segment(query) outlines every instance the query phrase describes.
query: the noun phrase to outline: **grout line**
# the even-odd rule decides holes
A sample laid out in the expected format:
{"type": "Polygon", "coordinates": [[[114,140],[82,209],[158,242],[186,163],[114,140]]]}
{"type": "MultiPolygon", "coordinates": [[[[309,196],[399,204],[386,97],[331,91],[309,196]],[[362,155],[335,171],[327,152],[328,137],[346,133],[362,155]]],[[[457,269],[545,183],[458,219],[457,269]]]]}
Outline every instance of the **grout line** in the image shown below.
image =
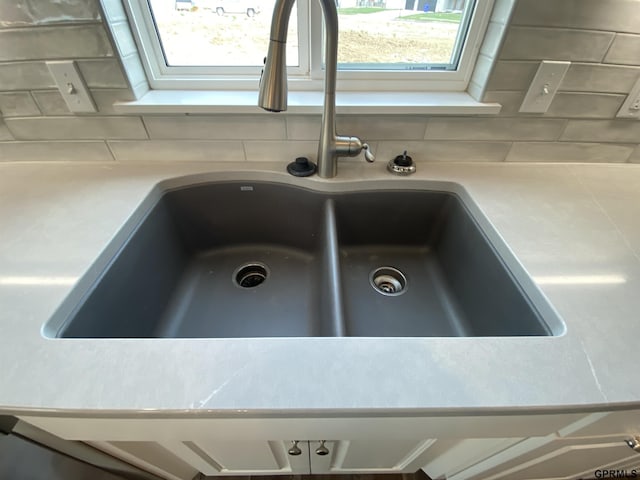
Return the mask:
{"type": "Polygon", "coordinates": [[[245,142],[246,140],[241,140],[240,142],[242,147],[244,160],[245,162],[249,161],[248,159],[246,147],[245,142]]]}
{"type": "Polygon", "coordinates": [[[103,26],[104,24],[102,19],[97,19],[95,20],[86,20],[68,21],[64,23],[31,24],[20,26],[15,25],[7,28],[0,27],[0,33],[10,32],[9,33],[21,31],[28,31],[30,30],[35,31],[47,29],[55,29],[68,27],[87,26],[103,26]]]}
{"type": "Polygon", "coordinates": [[[428,128],[432,118],[428,117],[427,117],[425,121],[425,128],[423,137],[421,140],[423,141],[428,140],[432,140],[427,137],[428,133],[428,128]]]}
{"type": "Polygon", "coordinates": [[[152,139],[150,134],[149,133],[148,128],[144,119],[144,115],[138,115],[137,118],[139,118],[142,124],[147,138],[146,139],[146,140],[150,140],[152,139]]]}
{"type": "Polygon", "coordinates": [[[569,119],[565,119],[564,127],[560,130],[560,134],[558,136],[554,141],[558,142],[562,142],[563,141],[562,138],[564,135],[568,127],[569,122],[570,120],[569,119]]]}
{"type": "Polygon", "coordinates": [[[631,164],[635,163],[630,161],[634,154],[636,150],[636,149],[640,149],[640,144],[627,144],[631,147],[632,147],[628,157],[626,159],[623,163],[631,164]]]}
{"type": "Polygon", "coordinates": [[[511,141],[510,144],[509,148],[506,153],[502,161],[506,163],[511,161],[508,159],[513,149],[515,144],[518,143],[515,141],[511,141]]]}
{"type": "Polygon", "coordinates": [[[115,154],[112,148],[109,140],[104,140],[104,142],[113,159],[114,162],[119,162],[119,160],[117,159],[115,154]]]}
{"type": "Polygon", "coordinates": [[[604,64],[605,60],[609,53],[614,42],[617,37],[618,33],[615,33],[612,38],[600,62],[600,64],[604,64]]]}
{"type": "Polygon", "coordinates": [[[636,33],[620,32],[613,30],[609,30],[593,28],[579,27],[562,26],[554,25],[533,25],[517,24],[511,23],[510,25],[511,27],[532,29],[557,30],[576,31],[590,33],[607,33],[615,35],[618,34],[639,35],[636,33]]]}
{"type": "Polygon", "coordinates": [[[424,124],[424,129],[423,129],[421,138],[418,139],[418,141],[427,139],[426,138],[428,125],[430,120],[429,117],[425,117],[424,124]]]}

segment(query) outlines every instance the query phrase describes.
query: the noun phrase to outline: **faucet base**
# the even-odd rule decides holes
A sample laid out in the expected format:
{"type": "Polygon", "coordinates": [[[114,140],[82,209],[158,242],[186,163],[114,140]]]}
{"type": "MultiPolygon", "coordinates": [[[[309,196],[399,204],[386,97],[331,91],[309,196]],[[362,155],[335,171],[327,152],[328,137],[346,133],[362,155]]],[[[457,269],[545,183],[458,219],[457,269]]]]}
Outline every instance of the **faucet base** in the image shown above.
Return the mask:
{"type": "Polygon", "coordinates": [[[316,173],[317,168],[315,164],[305,157],[298,157],[292,162],[287,165],[287,172],[292,175],[298,177],[305,177],[310,176],[316,173]]]}

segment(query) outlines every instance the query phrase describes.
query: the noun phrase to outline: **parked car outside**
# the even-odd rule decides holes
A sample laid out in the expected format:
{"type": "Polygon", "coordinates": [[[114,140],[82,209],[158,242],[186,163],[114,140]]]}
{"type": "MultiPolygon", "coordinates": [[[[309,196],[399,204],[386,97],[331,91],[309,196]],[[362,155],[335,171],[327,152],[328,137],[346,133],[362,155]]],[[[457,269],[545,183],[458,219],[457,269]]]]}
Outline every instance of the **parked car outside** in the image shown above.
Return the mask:
{"type": "Polygon", "coordinates": [[[245,14],[249,17],[252,17],[261,12],[261,9],[256,0],[201,0],[197,3],[200,8],[207,9],[214,11],[221,16],[228,13],[245,14]]]}
{"type": "Polygon", "coordinates": [[[175,10],[190,10],[193,8],[194,4],[192,0],[175,0],[175,10]]]}

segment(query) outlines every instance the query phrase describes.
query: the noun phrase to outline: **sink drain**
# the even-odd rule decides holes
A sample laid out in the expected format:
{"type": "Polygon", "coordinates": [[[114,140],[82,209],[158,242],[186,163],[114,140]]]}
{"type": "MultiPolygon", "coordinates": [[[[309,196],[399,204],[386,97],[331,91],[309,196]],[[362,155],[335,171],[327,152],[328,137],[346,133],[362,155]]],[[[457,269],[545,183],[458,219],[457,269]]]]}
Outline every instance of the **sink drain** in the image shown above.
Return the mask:
{"type": "Polygon", "coordinates": [[[406,277],[398,269],[386,266],[378,268],[371,272],[370,277],[370,283],[375,290],[384,295],[391,296],[397,296],[403,294],[407,288],[407,284],[406,277]]]}
{"type": "Polygon", "coordinates": [[[252,263],[241,266],[234,275],[234,278],[237,285],[243,288],[252,288],[256,287],[264,282],[268,275],[268,270],[263,264],[257,263],[252,263]]]}

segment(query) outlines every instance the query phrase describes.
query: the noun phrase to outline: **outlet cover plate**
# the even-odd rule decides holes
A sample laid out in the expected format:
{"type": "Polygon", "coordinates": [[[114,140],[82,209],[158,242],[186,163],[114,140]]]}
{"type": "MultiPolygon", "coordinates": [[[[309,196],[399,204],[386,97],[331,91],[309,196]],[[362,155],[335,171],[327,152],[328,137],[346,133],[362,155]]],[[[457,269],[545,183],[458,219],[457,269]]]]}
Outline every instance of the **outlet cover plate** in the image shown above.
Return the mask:
{"type": "Polygon", "coordinates": [[[640,75],[635,84],[617,114],[617,118],[633,118],[640,119],[640,75]]]}
{"type": "Polygon", "coordinates": [[[92,113],[97,111],[95,104],[75,62],[73,61],[48,61],[46,63],[53,78],[70,111],[76,113],[92,113]]]}
{"type": "Polygon", "coordinates": [[[520,108],[519,112],[524,113],[545,113],[548,109],[559,88],[562,81],[571,63],[567,61],[542,61],[524,99],[520,108]]]}

